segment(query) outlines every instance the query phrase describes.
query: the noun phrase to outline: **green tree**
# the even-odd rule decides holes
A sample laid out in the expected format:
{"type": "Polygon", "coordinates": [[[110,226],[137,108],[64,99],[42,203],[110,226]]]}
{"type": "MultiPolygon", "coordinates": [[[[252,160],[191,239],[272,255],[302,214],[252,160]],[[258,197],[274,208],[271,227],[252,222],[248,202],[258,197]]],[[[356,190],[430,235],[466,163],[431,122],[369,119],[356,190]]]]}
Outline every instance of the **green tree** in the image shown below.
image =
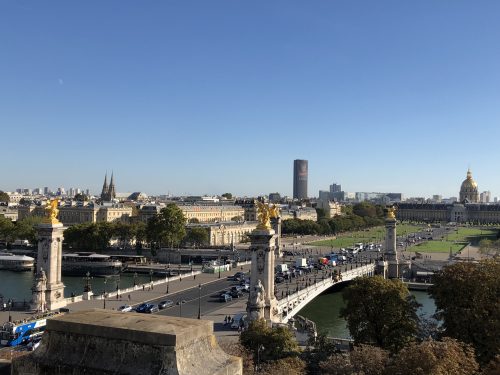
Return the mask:
{"type": "Polygon", "coordinates": [[[363,277],[355,279],[352,284],[343,291],[343,295],[346,305],[341,311],[341,316],[347,320],[347,325],[351,335],[357,343],[374,344],[384,349],[396,352],[415,338],[418,330],[418,321],[417,310],[419,305],[403,283],[398,280],[387,280],[379,276],[373,277],[363,277]]]}
{"type": "Polygon", "coordinates": [[[71,226],[67,228],[64,232],[65,243],[69,246],[74,249],[97,251],[105,249],[109,246],[110,241],[113,236],[113,228],[111,223],[103,222],[97,223],[84,223],[71,226]]]}
{"type": "Polygon", "coordinates": [[[74,200],[81,202],[88,201],[89,199],[89,197],[85,194],[81,193],[79,193],[74,196],[74,200]]]}
{"type": "Polygon", "coordinates": [[[251,322],[248,328],[240,335],[240,341],[243,346],[254,353],[254,358],[256,358],[258,349],[260,347],[264,347],[260,354],[262,360],[274,360],[290,356],[294,356],[298,354],[298,345],[292,332],[286,327],[281,326],[270,328],[264,319],[260,319],[251,322]]]}
{"type": "Polygon", "coordinates": [[[473,375],[478,373],[479,367],[475,357],[473,348],[470,346],[453,339],[446,338],[442,341],[429,340],[418,343],[413,343],[403,349],[395,356],[386,370],[386,375],[441,375],[445,374],[464,375],[473,375]]]}
{"type": "Polygon", "coordinates": [[[14,233],[14,238],[23,240],[26,239],[32,244],[37,244],[37,231],[36,226],[42,222],[43,218],[39,216],[28,216],[23,219],[19,221],[17,221],[15,226],[14,233]]]}
{"type": "Polygon", "coordinates": [[[377,216],[377,212],[375,207],[373,204],[366,202],[360,202],[362,203],[355,204],[353,207],[353,214],[357,215],[361,217],[375,217],[377,216]]]}
{"type": "Polygon", "coordinates": [[[5,218],[5,217],[0,215],[0,239],[5,240],[5,242],[11,242],[14,240],[15,236],[15,226],[13,222],[9,219],[5,218]]]}
{"type": "Polygon", "coordinates": [[[186,231],[186,235],[184,238],[183,242],[188,245],[197,246],[204,246],[208,244],[209,242],[209,235],[207,229],[199,227],[193,227],[195,228],[190,228],[186,231]]]}
{"type": "Polygon", "coordinates": [[[119,221],[112,223],[111,227],[112,233],[112,237],[118,239],[120,245],[126,248],[134,236],[134,228],[130,224],[119,221]]]}
{"type": "Polygon", "coordinates": [[[161,248],[163,244],[171,247],[180,244],[186,233],[185,226],[186,220],[180,208],[176,204],[172,203],[163,208],[162,208],[158,215],[155,216],[149,220],[146,229],[148,241],[156,245],[157,248],[161,248]]]}
{"type": "Polygon", "coordinates": [[[229,199],[227,200],[232,199],[232,194],[230,193],[225,193],[221,195],[222,197],[227,199],[229,199]]]}
{"type": "Polygon", "coordinates": [[[9,195],[6,193],[2,191],[0,191],[0,203],[9,203],[10,199],[9,195]]]}
{"type": "Polygon", "coordinates": [[[498,339],[500,330],[500,259],[483,260],[478,263],[470,263],[460,262],[445,267],[432,278],[434,284],[430,290],[430,294],[434,298],[437,309],[436,317],[443,321],[444,335],[455,338],[466,343],[470,343],[475,349],[480,363],[486,363],[494,358],[496,354],[500,353],[500,340],[498,339]]]}
{"type": "Polygon", "coordinates": [[[191,218],[190,220],[189,218],[189,223],[193,223],[196,224],[200,223],[199,219],[197,218],[191,218]]]}

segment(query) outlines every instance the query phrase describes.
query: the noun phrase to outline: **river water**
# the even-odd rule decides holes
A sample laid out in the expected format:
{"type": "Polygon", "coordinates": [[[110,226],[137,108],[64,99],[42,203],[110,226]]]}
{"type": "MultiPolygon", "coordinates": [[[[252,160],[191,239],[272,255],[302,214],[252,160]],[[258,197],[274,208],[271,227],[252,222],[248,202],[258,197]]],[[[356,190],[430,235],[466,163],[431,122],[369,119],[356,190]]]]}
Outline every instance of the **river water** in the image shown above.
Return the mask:
{"type": "MultiPolygon", "coordinates": [[[[31,289],[33,285],[34,276],[33,272],[17,272],[0,270],[0,293],[6,299],[13,299],[16,301],[31,301],[31,289]]],[[[95,277],[91,279],[91,286],[95,294],[101,293],[105,290],[108,292],[115,291],[117,286],[121,289],[133,286],[134,281],[134,277],[132,273],[123,273],[119,275],[102,277],[95,277]]],[[[63,276],[62,280],[65,285],[64,293],[65,297],[70,297],[72,293],[79,295],[83,294],[83,289],[86,282],[82,276],[63,276]]],[[[142,275],[138,274],[135,282],[139,285],[150,281],[149,275],[142,275]]],[[[153,281],[159,278],[153,275],[153,281]]]]}
{"type": "MultiPolygon", "coordinates": [[[[331,337],[348,338],[350,337],[346,322],[343,318],[339,317],[340,309],[345,306],[340,288],[332,288],[332,290],[321,295],[316,298],[297,314],[316,322],[318,332],[324,333],[331,337]]],[[[415,296],[417,301],[422,305],[417,314],[422,314],[426,317],[430,317],[434,314],[436,309],[434,301],[425,291],[410,291],[415,296]]]]}

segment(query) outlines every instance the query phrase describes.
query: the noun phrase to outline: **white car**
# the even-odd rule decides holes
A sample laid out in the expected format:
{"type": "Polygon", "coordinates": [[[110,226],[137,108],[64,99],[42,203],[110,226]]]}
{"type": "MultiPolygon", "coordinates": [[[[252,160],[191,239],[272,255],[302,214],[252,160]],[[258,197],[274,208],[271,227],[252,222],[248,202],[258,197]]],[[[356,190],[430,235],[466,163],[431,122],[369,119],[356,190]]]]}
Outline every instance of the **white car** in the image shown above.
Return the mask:
{"type": "Polygon", "coordinates": [[[133,310],[132,306],[128,305],[123,305],[118,308],[118,311],[125,312],[129,312],[133,311],[133,310]]]}

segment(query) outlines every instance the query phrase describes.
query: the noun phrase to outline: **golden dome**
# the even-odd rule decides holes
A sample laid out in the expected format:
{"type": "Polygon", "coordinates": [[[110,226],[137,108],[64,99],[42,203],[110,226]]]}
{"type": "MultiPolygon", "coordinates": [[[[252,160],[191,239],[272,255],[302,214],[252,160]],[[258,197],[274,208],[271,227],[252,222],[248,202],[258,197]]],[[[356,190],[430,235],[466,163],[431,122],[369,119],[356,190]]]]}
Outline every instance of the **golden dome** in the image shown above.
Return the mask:
{"type": "Polygon", "coordinates": [[[462,183],[461,187],[461,191],[477,191],[478,187],[477,183],[476,183],[472,177],[472,175],[470,169],[468,169],[467,173],[467,177],[462,183]]]}

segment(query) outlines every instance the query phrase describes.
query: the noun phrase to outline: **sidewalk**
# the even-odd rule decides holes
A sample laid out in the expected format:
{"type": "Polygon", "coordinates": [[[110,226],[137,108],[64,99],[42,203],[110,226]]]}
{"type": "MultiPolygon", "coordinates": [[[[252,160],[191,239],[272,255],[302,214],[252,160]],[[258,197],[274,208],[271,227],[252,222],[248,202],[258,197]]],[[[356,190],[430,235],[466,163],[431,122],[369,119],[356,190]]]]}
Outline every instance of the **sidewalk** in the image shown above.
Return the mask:
{"type": "MultiPolygon", "coordinates": [[[[146,302],[163,297],[167,300],[166,292],[167,284],[164,280],[155,282],[153,289],[149,289],[149,283],[144,285],[144,290],[140,288],[137,290],[120,294],[118,299],[114,296],[105,299],[106,309],[116,309],[120,306],[125,304],[134,305],[146,302]]],[[[218,281],[218,273],[200,273],[193,276],[183,276],[181,279],[169,280],[168,285],[169,291],[169,295],[195,287],[200,284],[204,285],[218,281]]],[[[94,308],[104,308],[104,299],[90,299],[92,300],[70,303],[67,307],[72,311],[79,311],[94,308]]],[[[33,315],[37,315],[30,312],[18,311],[12,311],[11,316],[13,321],[18,320],[28,319],[33,315]]],[[[236,272],[241,270],[241,266],[221,273],[221,279],[224,279],[236,272]]],[[[0,325],[4,322],[8,321],[9,311],[0,311],[0,325]]],[[[250,265],[244,265],[242,270],[246,272],[250,269],[250,265]]]]}

